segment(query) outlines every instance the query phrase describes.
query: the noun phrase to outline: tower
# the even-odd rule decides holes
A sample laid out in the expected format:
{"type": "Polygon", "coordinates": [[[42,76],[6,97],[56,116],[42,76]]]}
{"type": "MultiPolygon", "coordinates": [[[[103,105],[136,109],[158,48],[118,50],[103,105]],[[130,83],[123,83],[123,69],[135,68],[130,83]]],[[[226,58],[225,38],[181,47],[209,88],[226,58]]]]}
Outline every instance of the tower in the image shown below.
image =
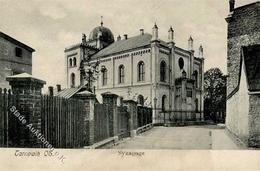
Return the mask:
{"type": "Polygon", "coordinates": [[[158,41],[158,28],[156,24],[155,22],[155,24],[152,30],[153,30],[152,33],[152,41],[158,41]]]}
{"type": "Polygon", "coordinates": [[[188,41],[188,49],[189,51],[193,51],[194,50],[193,47],[193,39],[191,35],[188,41]]]}
{"type": "Polygon", "coordinates": [[[193,39],[191,35],[188,41],[188,50],[189,50],[191,55],[190,58],[190,72],[189,76],[191,77],[194,71],[194,52],[193,43],[193,39]]]}
{"type": "Polygon", "coordinates": [[[168,32],[168,40],[169,44],[170,42],[174,42],[174,31],[172,27],[173,26],[171,26],[168,32]]]}
{"type": "Polygon", "coordinates": [[[200,45],[199,50],[199,57],[202,58],[203,58],[203,49],[202,45],[200,45]]]}
{"type": "Polygon", "coordinates": [[[153,29],[152,27],[152,31],[151,48],[151,55],[152,65],[151,70],[153,70],[153,73],[151,77],[152,86],[151,89],[151,95],[150,99],[152,100],[153,104],[153,106],[155,110],[153,110],[153,117],[154,119],[157,115],[157,111],[158,105],[157,100],[158,102],[158,94],[157,90],[159,79],[159,47],[158,32],[158,28],[155,22],[153,29]]]}

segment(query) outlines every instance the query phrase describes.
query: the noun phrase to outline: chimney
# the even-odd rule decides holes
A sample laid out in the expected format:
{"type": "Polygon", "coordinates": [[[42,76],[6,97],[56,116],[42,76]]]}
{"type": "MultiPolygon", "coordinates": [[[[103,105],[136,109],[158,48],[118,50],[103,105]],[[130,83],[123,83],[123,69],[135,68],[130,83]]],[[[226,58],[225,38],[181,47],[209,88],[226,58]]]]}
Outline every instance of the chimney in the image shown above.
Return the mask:
{"type": "Polygon", "coordinates": [[[140,29],[140,35],[144,35],[144,29],[140,29]]]}
{"type": "Polygon", "coordinates": [[[49,96],[53,96],[54,94],[53,87],[51,86],[48,87],[49,92],[49,96]]]}
{"type": "Polygon", "coordinates": [[[127,40],[128,39],[127,34],[124,34],[124,39],[127,40]]]}
{"type": "Polygon", "coordinates": [[[121,40],[121,36],[119,35],[118,34],[117,41],[120,41],[121,40]]]}
{"type": "Polygon", "coordinates": [[[55,86],[57,87],[57,91],[60,92],[61,90],[61,86],[62,85],[58,84],[55,86]]]}
{"type": "Polygon", "coordinates": [[[229,4],[230,12],[233,12],[235,7],[235,0],[229,0],[229,4]]]}

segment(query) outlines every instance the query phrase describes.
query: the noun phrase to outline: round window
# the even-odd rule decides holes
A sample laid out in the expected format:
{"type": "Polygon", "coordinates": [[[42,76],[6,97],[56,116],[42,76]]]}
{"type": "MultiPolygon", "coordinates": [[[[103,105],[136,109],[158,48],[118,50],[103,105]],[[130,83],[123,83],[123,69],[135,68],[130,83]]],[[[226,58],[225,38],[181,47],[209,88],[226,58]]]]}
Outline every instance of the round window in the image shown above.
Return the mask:
{"type": "Polygon", "coordinates": [[[184,65],[184,62],[183,58],[179,58],[178,62],[180,69],[183,69],[184,65]]]}

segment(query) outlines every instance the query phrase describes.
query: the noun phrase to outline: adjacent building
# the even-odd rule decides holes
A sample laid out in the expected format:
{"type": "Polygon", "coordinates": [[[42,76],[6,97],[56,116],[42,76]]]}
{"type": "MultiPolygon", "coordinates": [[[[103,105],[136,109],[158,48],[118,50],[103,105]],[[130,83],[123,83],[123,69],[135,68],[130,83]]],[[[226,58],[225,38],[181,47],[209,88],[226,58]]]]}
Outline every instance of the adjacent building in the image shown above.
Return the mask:
{"type": "Polygon", "coordinates": [[[0,32],[0,88],[9,88],[9,85],[7,81],[6,82],[6,77],[9,76],[24,73],[32,74],[32,54],[35,50],[34,49],[15,39],[9,36],[4,33],[0,32]]]}
{"type": "Polygon", "coordinates": [[[228,45],[227,68],[228,72],[227,87],[227,105],[226,126],[228,130],[238,137],[249,146],[254,147],[260,147],[260,21],[260,1],[236,8],[235,7],[235,0],[230,0],[230,13],[226,20],[228,24],[228,45]]]}
{"type": "Polygon", "coordinates": [[[129,38],[128,35],[118,36],[114,41],[114,36],[111,30],[103,25],[103,21],[100,25],[92,30],[88,39],[83,33],[82,42],[71,46],[65,49],[66,73],[67,84],[68,88],[78,87],[87,84],[80,73],[80,65],[87,67],[86,63],[82,62],[84,58],[89,58],[92,62],[99,61],[99,74],[97,74],[97,79],[94,84],[96,95],[107,92],[111,92],[116,94],[125,99],[134,99],[141,105],[145,105],[153,107],[154,111],[154,118],[157,117],[156,112],[165,111],[196,111],[198,114],[186,116],[188,118],[203,119],[203,98],[204,66],[203,47],[199,46],[198,56],[195,56],[192,36],[187,41],[188,47],[187,51],[175,45],[174,38],[174,29],[170,27],[168,33],[168,40],[164,41],[159,38],[159,27],[155,24],[152,30],[152,34],[146,33],[140,28],[140,34],[129,38]]]}

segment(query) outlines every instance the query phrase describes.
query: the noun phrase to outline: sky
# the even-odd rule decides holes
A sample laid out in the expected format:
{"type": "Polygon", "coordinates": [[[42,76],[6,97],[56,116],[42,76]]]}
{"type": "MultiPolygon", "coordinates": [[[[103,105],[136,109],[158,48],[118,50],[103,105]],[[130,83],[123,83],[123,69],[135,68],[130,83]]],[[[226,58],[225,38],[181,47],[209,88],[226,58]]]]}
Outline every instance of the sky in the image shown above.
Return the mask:
{"type": "MultiPolygon", "coordinates": [[[[156,21],[159,29],[159,38],[167,41],[168,29],[172,26],[175,31],[175,40],[176,46],[187,49],[189,35],[193,36],[194,42],[195,56],[201,43],[204,47],[205,67],[205,71],[214,67],[219,67],[226,75],[227,41],[227,24],[225,20],[228,14],[229,10],[228,0],[130,0],[31,0],[0,0],[0,31],[1,31],[30,46],[37,50],[33,54],[33,75],[43,80],[47,81],[47,86],[54,86],[58,83],[65,87],[65,80],[64,51],[65,47],[81,42],[82,33],[86,33],[87,37],[93,28],[100,25],[100,19],[103,15],[104,26],[110,28],[116,38],[119,35],[127,34],[131,37],[139,34],[139,29],[142,28],[148,33],[152,33],[152,27],[156,21]]],[[[255,0],[236,0],[236,7],[257,1],[255,0]]]]}

